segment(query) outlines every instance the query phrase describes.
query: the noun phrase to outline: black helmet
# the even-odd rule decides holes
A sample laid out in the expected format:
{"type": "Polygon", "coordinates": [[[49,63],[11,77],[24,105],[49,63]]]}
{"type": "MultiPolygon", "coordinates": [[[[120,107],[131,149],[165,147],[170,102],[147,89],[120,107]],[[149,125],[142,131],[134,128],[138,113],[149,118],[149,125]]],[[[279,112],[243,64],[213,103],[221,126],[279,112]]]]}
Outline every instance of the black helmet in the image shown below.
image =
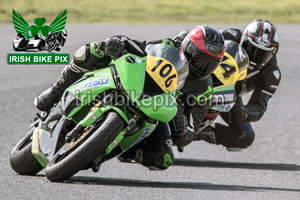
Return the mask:
{"type": "Polygon", "coordinates": [[[222,60],[225,51],[224,42],[224,38],[220,32],[208,26],[204,25],[202,26],[198,26],[192,30],[188,34],[183,41],[181,46],[181,50],[185,57],[188,63],[190,71],[190,75],[195,78],[203,80],[209,76],[218,66],[222,60]]]}
{"type": "Polygon", "coordinates": [[[247,53],[249,57],[250,61],[250,65],[256,69],[260,69],[262,67],[277,53],[279,45],[278,40],[278,34],[275,26],[268,21],[264,20],[255,20],[247,26],[243,33],[240,43],[247,53]]]}

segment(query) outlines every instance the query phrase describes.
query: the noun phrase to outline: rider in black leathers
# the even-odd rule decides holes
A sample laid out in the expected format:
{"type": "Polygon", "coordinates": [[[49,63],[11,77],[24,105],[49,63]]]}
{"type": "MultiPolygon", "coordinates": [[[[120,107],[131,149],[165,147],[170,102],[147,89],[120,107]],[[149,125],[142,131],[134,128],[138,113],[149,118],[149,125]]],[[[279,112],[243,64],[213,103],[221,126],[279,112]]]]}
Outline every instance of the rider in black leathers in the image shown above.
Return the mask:
{"type": "Polygon", "coordinates": [[[231,111],[227,113],[221,113],[221,118],[229,125],[227,126],[219,123],[215,123],[215,126],[211,126],[199,134],[199,137],[204,140],[211,143],[224,145],[228,150],[232,150],[246,148],[252,144],[254,140],[255,134],[250,122],[254,122],[260,120],[267,108],[268,101],[275,93],[280,82],[281,74],[277,62],[276,55],[279,46],[277,30],[274,25],[267,21],[263,20],[254,20],[243,32],[238,29],[227,29],[222,31],[224,38],[238,42],[246,51],[250,60],[250,64],[248,67],[248,72],[245,79],[236,83],[236,92],[239,97],[235,105],[231,111]],[[252,91],[253,92],[249,101],[245,106],[242,100],[242,95],[252,91]]]}
{"type": "Polygon", "coordinates": [[[182,46],[183,53],[189,58],[189,51],[197,46],[199,54],[195,55],[198,64],[203,65],[202,71],[198,70],[197,73],[190,69],[193,63],[189,63],[190,70],[190,74],[187,78],[184,87],[180,90],[178,100],[178,112],[174,118],[169,124],[172,132],[172,139],[175,145],[182,148],[192,142],[195,138],[196,133],[200,127],[200,125],[208,111],[211,104],[211,100],[213,92],[212,88],[213,88],[211,76],[210,76],[220,63],[223,57],[225,51],[224,44],[224,38],[219,32],[206,26],[202,26],[197,30],[193,29],[192,31],[183,31],[173,39],[177,42],[176,43],[182,46]],[[202,35],[195,40],[194,35],[198,35],[202,35]]]}

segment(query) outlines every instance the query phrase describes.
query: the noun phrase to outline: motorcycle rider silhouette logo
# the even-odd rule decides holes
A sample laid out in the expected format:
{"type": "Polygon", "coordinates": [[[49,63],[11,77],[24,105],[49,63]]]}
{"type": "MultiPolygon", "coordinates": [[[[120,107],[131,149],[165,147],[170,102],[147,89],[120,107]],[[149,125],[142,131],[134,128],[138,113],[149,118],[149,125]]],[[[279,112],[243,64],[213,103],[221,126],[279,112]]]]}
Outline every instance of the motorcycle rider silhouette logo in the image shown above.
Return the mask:
{"type": "Polygon", "coordinates": [[[67,10],[62,11],[51,23],[50,26],[44,25],[46,21],[45,17],[39,18],[35,18],[34,21],[35,25],[30,26],[27,22],[21,15],[21,14],[13,9],[12,16],[14,27],[17,33],[17,37],[13,41],[13,49],[16,51],[25,51],[29,50],[36,49],[40,51],[46,50],[49,52],[55,50],[60,52],[60,47],[64,46],[65,42],[66,42],[67,32],[64,28],[65,28],[67,16],[67,10]]]}

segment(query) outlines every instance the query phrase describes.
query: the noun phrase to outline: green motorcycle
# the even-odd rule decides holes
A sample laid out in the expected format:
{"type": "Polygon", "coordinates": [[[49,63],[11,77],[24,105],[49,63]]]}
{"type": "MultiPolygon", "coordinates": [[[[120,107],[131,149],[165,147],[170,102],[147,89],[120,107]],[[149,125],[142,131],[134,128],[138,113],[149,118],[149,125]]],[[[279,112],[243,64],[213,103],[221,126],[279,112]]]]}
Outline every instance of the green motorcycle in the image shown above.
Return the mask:
{"type": "Polygon", "coordinates": [[[44,168],[46,176],[50,181],[58,182],[63,181],[71,177],[81,170],[92,168],[96,173],[102,163],[124,152],[150,135],[156,127],[159,121],[167,123],[174,117],[177,111],[175,91],[182,87],[188,74],[188,68],[179,50],[166,44],[147,45],[146,51],[148,56],[141,57],[128,53],[116,60],[112,60],[108,67],[85,74],[82,78],[66,89],[59,103],[53,106],[50,112],[38,114],[26,135],[18,142],[11,152],[10,159],[11,166],[17,173],[27,175],[34,175],[44,168]]]}

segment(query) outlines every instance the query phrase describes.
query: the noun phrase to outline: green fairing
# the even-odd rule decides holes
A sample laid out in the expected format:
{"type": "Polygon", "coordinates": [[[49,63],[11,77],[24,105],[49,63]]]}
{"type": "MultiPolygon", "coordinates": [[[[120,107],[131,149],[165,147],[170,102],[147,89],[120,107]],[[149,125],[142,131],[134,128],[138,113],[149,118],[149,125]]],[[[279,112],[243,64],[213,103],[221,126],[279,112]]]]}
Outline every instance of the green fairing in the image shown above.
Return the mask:
{"type": "MultiPolygon", "coordinates": [[[[129,148],[133,145],[139,142],[144,138],[147,137],[153,132],[157,125],[151,123],[145,122],[145,124],[143,128],[136,133],[130,136],[125,137],[119,144],[121,147],[123,151],[124,151],[129,148]]],[[[121,132],[119,135],[122,134],[121,132]]]]}
{"type": "Polygon", "coordinates": [[[106,112],[110,110],[113,110],[117,112],[124,120],[128,125],[128,119],[124,112],[118,108],[113,106],[108,105],[104,107],[98,107],[96,108],[92,111],[81,121],[80,120],[80,124],[82,127],[86,127],[91,125],[102,115],[106,112]],[[96,117],[94,119],[91,117],[92,115],[96,117]]]}
{"type": "Polygon", "coordinates": [[[111,89],[115,89],[116,87],[114,81],[112,77],[111,70],[110,68],[106,68],[98,70],[88,73],[89,78],[69,87],[67,90],[80,100],[83,103],[75,109],[69,116],[67,116],[68,119],[72,117],[78,111],[83,107],[92,102],[96,97],[99,94],[106,90],[111,89]],[[104,80],[104,82],[100,82],[100,80],[104,80]]]}
{"type": "Polygon", "coordinates": [[[141,110],[148,116],[153,119],[164,122],[168,122],[176,115],[177,111],[175,95],[176,92],[166,93],[148,98],[141,100],[139,100],[142,93],[145,81],[146,66],[146,58],[141,58],[132,54],[128,54],[117,60],[116,64],[118,73],[119,73],[121,81],[125,90],[130,98],[133,102],[137,103],[137,107],[141,110]],[[127,56],[132,57],[135,61],[135,63],[130,63],[125,60],[127,56]],[[144,65],[139,64],[141,63],[145,63],[144,65]],[[126,75],[131,73],[131,76],[126,75]]]}
{"type": "Polygon", "coordinates": [[[125,90],[130,98],[133,102],[137,102],[139,100],[141,93],[142,95],[145,80],[146,66],[145,58],[141,58],[132,54],[128,54],[118,59],[115,64],[122,83],[125,90]],[[134,63],[130,63],[125,60],[129,56],[133,58],[135,62],[134,63]],[[127,75],[130,74],[130,76],[127,75]]]}
{"type": "MultiPolygon", "coordinates": [[[[145,80],[145,76],[146,70],[145,71],[146,64],[142,65],[139,63],[145,63],[145,58],[141,58],[132,54],[127,54],[117,60],[115,64],[123,86],[129,97],[133,102],[137,103],[138,108],[142,110],[145,114],[151,118],[164,122],[168,122],[176,115],[177,109],[176,105],[175,92],[168,93],[155,96],[141,100],[139,100],[142,93],[145,80]],[[133,63],[130,63],[125,60],[127,56],[131,56],[137,62],[133,63]],[[128,76],[129,73],[132,76],[128,76]]],[[[84,75],[87,79],[69,87],[70,88],[66,89],[79,99],[83,103],[69,114],[67,118],[70,118],[82,108],[93,101],[97,95],[108,89],[115,89],[116,87],[113,80],[110,68],[109,67],[100,70],[94,71],[84,75]],[[101,85],[96,82],[103,79],[103,80],[110,79],[101,85]]]]}
{"type": "Polygon", "coordinates": [[[106,156],[107,155],[119,144],[122,139],[123,141],[124,135],[121,133],[124,131],[121,131],[121,132],[116,138],[107,148],[105,152],[106,152],[106,156]]]}
{"type": "Polygon", "coordinates": [[[139,109],[143,111],[146,115],[153,119],[166,123],[173,119],[177,112],[176,100],[175,95],[175,91],[174,91],[170,93],[166,93],[148,98],[141,100],[137,105],[139,109]]]}

